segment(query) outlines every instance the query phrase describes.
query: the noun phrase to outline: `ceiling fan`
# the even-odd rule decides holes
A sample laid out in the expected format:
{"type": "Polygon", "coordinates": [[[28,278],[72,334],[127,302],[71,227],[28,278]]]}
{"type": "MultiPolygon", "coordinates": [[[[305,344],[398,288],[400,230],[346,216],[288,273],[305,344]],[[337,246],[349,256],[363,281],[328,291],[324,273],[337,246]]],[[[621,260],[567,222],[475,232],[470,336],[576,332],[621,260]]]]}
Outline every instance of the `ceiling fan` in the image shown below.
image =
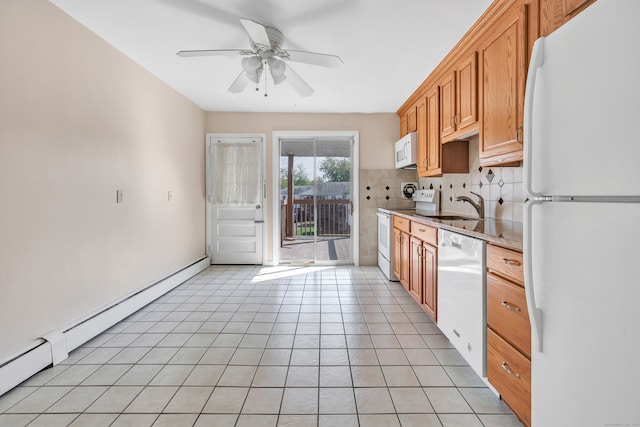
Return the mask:
{"type": "MultiPolygon", "coordinates": [[[[250,19],[239,19],[249,37],[251,45],[251,49],[183,50],[176,54],[181,57],[209,56],[222,55],[240,55],[245,56],[241,61],[243,70],[228,89],[229,92],[238,93],[242,91],[252,82],[258,84],[264,72],[267,68],[276,86],[286,80],[303,98],[312,95],[314,91],[291,67],[286,61],[291,61],[333,68],[340,67],[343,63],[340,56],[295,50],[286,50],[282,48],[283,37],[282,32],[275,28],[263,25],[250,19]]],[[[265,96],[267,96],[266,89],[266,73],[265,76],[265,96]]]]}

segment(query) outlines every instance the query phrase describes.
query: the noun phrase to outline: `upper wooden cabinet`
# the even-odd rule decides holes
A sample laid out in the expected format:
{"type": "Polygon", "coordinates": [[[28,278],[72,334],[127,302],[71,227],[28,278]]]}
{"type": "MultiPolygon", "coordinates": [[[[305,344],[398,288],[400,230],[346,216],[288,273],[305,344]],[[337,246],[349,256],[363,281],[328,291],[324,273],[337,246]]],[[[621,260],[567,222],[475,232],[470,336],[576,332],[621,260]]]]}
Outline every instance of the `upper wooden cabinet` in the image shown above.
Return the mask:
{"type": "Polygon", "coordinates": [[[417,125],[417,170],[419,176],[426,176],[428,168],[428,135],[427,112],[426,99],[422,98],[419,102],[416,109],[418,118],[417,125]]]}
{"type": "Polygon", "coordinates": [[[540,36],[546,36],[561,26],[579,13],[591,4],[595,2],[595,0],[540,0],[540,36]]]}
{"type": "Polygon", "coordinates": [[[477,122],[477,53],[474,51],[457,65],[456,72],[456,109],[457,113],[456,120],[456,126],[457,130],[462,130],[477,122]]]}
{"type": "Polygon", "coordinates": [[[400,138],[411,132],[416,132],[418,124],[417,115],[417,106],[412,106],[400,119],[400,138]]]}
{"type": "Polygon", "coordinates": [[[407,127],[408,133],[417,131],[417,107],[413,106],[415,107],[410,108],[408,112],[407,113],[407,127]]]}
{"type": "Polygon", "coordinates": [[[455,71],[452,71],[447,74],[440,84],[440,91],[441,95],[440,100],[440,135],[443,139],[454,132],[455,132],[455,124],[454,122],[456,113],[455,106],[455,71]]]}
{"type": "Polygon", "coordinates": [[[494,0],[485,12],[471,27],[458,43],[397,111],[401,125],[401,136],[409,131],[415,111],[417,133],[422,147],[420,153],[419,176],[439,176],[445,173],[465,173],[469,170],[450,170],[449,160],[462,160],[462,151],[449,146],[479,132],[479,156],[481,166],[514,166],[523,159],[523,121],[524,95],[529,56],[533,43],[541,34],[545,35],[596,0],[494,0]],[[437,108],[433,108],[432,101],[437,101],[437,108]],[[438,138],[440,146],[433,143],[438,138]]]}
{"type": "Polygon", "coordinates": [[[425,113],[424,117],[426,126],[425,145],[427,155],[425,172],[427,176],[441,174],[441,152],[442,148],[440,143],[439,126],[439,90],[436,85],[426,92],[425,105],[425,113]]]}
{"type": "Polygon", "coordinates": [[[527,17],[527,4],[516,4],[501,16],[479,48],[480,64],[481,117],[480,138],[480,165],[497,165],[523,160],[523,121],[524,95],[528,60],[527,17]]]}
{"type": "Polygon", "coordinates": [[[400,117],[400,138],[404,137],[408,132],[408,126],[407,119],[407,115],[405,114],[400,117]]]}
{"type": "Polygon", "coordinates": [[[477,56],[475,51],[457,63],[453,70],[446,74],[440,84],[440,134],[443,143],[459,137],[461,133],[466,133],[466,129],[477,122],[477,56]]]}
{"type": "Polygon", "coordinates": [[[441,143],[439,128],[440,124],[440,87],[435,85],[426,92],[425,97],[420,100],[417,107],[418,117],[418,176],[425,177],[440,176],[444,173],[469,173],[469,160],[468,141],[453,141],[443,145],[441,143]]]}

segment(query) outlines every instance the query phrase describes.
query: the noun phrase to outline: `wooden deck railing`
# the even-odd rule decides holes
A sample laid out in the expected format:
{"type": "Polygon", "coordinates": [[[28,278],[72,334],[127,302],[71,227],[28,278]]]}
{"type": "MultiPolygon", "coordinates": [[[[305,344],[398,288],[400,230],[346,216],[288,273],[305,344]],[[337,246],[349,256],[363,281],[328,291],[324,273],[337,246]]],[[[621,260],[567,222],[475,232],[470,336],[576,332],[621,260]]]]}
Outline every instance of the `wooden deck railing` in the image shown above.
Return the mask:
{"type": "Polygon", "coordinates": [[[297,236],[313,236],[317,225],[317,235],[325,237],[334,236],[350,236],[350,218],[351,214],[350,209],[351,205],[350,200],[346,199],[317,200],[317,215],[314,211],[314,201],[302,199],[298,200],[293,200],[293,214],[291,218],[288,215],[288,201],[284,200],[281,204],[281,245],[285,238],[294,238],[297,236]]]}

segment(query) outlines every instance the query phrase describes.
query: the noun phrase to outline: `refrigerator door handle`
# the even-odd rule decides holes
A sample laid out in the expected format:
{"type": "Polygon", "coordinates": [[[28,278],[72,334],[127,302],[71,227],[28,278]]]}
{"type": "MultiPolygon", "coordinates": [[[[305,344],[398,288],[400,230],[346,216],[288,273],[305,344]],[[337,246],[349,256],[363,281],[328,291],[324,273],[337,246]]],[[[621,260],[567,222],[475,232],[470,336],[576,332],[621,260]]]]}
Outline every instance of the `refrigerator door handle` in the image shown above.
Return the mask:
{"type": "Polygon", "coordinates": [[[533,104],[535,89],[535,85],[538,69],[543,65],[544,59],[544,46],[545,38],[541,37],[533,44],[532,54],[526,81],[524,109],[524,141],[523,184],[525,192],[529,199],[541,196],[533,192],[532,187],[532,149],[533,125],[532,121],[533,115],[533,104]]]}
{"type": "Polygon", "coordinates": [[[530,199],[524,204],[524,231],[523,235],[524,269],[524,283],[527,307],[532,329],[532,341],[536,342],[538,351],[542,353],[542,340],[543,336],[542,323],[542,311],[537,307],[535,296],[535,285],[533,276],[532,259],[532,211],[534,205],[544,203],[544,200],[530,199]]]}

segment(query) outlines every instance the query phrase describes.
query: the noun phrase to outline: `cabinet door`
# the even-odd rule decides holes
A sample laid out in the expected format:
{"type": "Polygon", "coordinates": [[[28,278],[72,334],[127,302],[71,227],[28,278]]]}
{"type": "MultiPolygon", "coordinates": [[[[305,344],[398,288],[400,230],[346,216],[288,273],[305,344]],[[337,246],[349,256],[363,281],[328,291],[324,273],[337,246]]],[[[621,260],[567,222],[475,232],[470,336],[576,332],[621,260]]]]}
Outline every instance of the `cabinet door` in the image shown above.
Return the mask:
{"type": "Polygon", "coordinates": [[[422,303],[422,276],[423,242],[419,239],[412,236],[410,239],[410,269],[409,292],[412,297],[420,304],[422,303]]]}
{"type": "Polygon", "coordinates": [[[482,124],[480,131],[480,163],[484,165],[505,163],[523,160],[522,131],[525,83],[527,67],[527,5],[521,5],[507,12],[496,24],[495,29],[480,49],[481,73],[481,88],[482,100],[481,104],[482,124]]]}
{"type": "Polygon", "coordinates": [[[587,5],[591,3],[596,0],[564,0],[564,13],[566,17],[570,17],[571,15],[575,14],[580,11],[580,9],[586,8],[587,5]]]}
{"type": "Polygon", "coordinates": [[[426,100],[422,99],[417,106],[417,153],[418,157],[417,162],[417,170],[419,176],[425,176],[428,169],[428,154],[429,156],[428,142],[427,113],[426,100]]]}
{"type": "Polygon", "coordinates": [[[455,125],[454,121],[456,112],[455,111],[455,70],[453,70],[444,78],[440,85],[440,137],[443,138],[455,131],[455,125]]]}
{"type": "Polygon", "coordinates": [[[408,133],[417,131],[417,113],[416,108],[415,106],[410,108],[406,115],[407,115],[407,127],[408,133]]]}
{"type": "Polygon", "coordinates": [[[408,130],[407,115],[405,114],[400,117],[400,138],[404,137],[406,134],[407,136],[408,130]]]}
{"type": "Polygon", "coordinates": [[[437,320],[437,248],[427,244],[423,244],[422,271],[422,307],[435,323],[437,320]]]}
{"type": "Polygon", "coordinates": [[[591,4],[595,2],[595,0],[540,0],[540,36],[546,36],[570,20],[591,4]]]}
{"type": "Polygon", "coordinates": [[[461,130],[472,124],[476,123],[477,119],[477,65],[476,52],[474,51],[471,55],[460,63],[456,70],[456,129],[461,130]]]}
{"type": "Polygon", "coordinates": [[[393,230],[393,244],[392,249],[393,269],[393,273],[399,280],[401,276],[400,269],[401,271],[401,252],[402,254],[401,247],[402,233],[399,229],[395,228],[393,230]]]}
{"type": "Polygon", "coordinates": [[[439,88],[434,85],[426,94],[425,106],[426,136],[425,140],[427,154],[426,157],[426,170],[429,172],[428,175],[433,175],[441,173],[441,149],[439,126],[439,106],[439,88]]]}
{"type": "Polygon", "coordinates": [[[409,290],[410,282],[410,242],[410,238],[409,234],[402,232],[400,242],[401,247],[400,264],[400,275],[398,276],[400,281],[407,290],[409,290]]]}

